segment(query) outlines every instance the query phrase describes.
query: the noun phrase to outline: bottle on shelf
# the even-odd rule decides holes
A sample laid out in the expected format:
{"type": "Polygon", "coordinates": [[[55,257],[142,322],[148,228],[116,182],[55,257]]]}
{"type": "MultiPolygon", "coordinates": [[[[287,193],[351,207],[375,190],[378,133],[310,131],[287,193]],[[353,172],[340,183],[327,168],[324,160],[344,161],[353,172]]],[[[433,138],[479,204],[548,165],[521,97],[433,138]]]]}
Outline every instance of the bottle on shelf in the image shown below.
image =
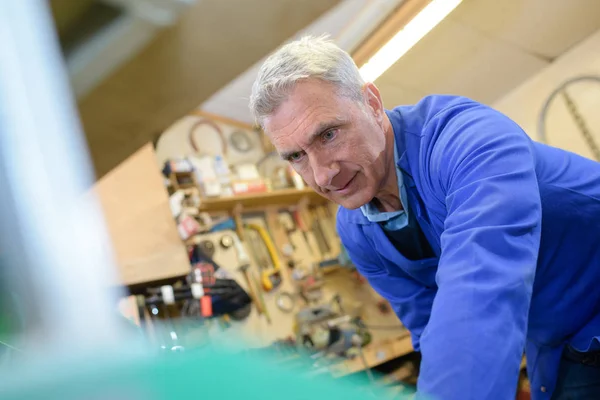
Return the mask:
{"type": "Polygon", "coordinates": [[[226,161],[222,155],[216,155],[215,160],[214,167],[217,178],[221,186],[221,196],[229,196],[233,195],[231,184],[231,171],[226,161]]]}

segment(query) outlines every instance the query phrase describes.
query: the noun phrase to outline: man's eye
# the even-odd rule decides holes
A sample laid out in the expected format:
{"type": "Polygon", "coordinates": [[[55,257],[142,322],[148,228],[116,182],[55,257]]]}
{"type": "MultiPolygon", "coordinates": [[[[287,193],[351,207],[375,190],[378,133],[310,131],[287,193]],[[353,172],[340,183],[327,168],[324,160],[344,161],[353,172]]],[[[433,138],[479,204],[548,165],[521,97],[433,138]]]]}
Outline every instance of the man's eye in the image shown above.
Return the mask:
{"type": "Polygon", "coordinates": [[[337,130],[333,129],[323,133],[322,138],[325,141],[329,141],[333,139],[335,137],[336,131],[337,130]]]}
{"type": "Polygon", "coordinates": [[[301,158],[302,154],[299,152],[294,152],[296,153],[292,153],[288,158],[289,161],[297,161],[301,158]]]}

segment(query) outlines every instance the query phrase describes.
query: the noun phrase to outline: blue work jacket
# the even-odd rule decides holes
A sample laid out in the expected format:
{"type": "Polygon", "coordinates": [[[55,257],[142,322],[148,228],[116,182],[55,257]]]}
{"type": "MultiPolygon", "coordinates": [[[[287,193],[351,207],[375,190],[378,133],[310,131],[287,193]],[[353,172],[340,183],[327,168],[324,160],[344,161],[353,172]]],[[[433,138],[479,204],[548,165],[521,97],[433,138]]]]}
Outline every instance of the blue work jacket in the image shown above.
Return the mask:
{"type": "Polygon", "coordinates": [[[410,330],[414,347],[423,358],[417,391],[438,399],[514,399],[522,356],[525,349],[533,399],[550,399],[555,386],[561,354],[567,343],[581,351],[600,349],[600,164],[572,153],[532,141],[516,123],[491,108],[463,97],[429,96],[413,106],[401,106],[387,112],[393,127],[399,158],[398,165],[403,175],[411,210],[415,212],[418,222],[436,257],[410,261],[393,246],[379,224],[368,220],[360,210],[339,209],[337,223],[338,232],[354,264],[376,290],[389,301],[403,324],[410,330]]]}

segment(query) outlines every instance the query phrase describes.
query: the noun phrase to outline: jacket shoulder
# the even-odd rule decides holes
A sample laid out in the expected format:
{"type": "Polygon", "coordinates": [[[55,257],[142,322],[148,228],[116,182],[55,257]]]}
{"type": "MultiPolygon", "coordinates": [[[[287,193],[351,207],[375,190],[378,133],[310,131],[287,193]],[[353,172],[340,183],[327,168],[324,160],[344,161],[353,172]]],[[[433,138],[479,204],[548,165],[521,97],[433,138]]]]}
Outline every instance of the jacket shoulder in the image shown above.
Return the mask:
{"type": "Polygon", "coordinates": [[[442,116],[446,117],[470,107],[481,105],[482,104],[464,96],[442,95],[431,95],[423,98],[416,104],[407,106],[398,106],[392,110],[392,114],[403,121],[403,130],[407,133],[415,134],[419,136],[425,134],[424,127],[433,120],[442,116]]]}
{"type": "MultiPolygon", "coordinates": [[[[368,251],[367,250],[370,246],[364,230],[364,225],[370,223],[366,217],[365,218],[360,209],[350,210],[340,206],[338,209],[336,221],[336,229],[343,245],[351,256],[356,253],[357,249],[361,249],[360,252],[368,251]]],[[[356,262],[355,258],[353,261],[356,262]]]]}

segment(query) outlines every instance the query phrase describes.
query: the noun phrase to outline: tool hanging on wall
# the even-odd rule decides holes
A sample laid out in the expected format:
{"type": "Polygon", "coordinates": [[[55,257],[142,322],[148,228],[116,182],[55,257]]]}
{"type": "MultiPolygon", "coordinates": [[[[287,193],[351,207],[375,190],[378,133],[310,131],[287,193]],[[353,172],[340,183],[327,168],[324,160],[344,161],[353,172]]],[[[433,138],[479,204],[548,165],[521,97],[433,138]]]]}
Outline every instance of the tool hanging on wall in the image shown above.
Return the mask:
{"type": "Polygon", "coordinates": [[[304,301],[307,306],[319,303],[323,297],[323,293],[322,289],[325,283],[319,275],[313,272],[314,273],[308,273],[296,279],[295,277],[295,285],[297,289],[297,293],[293,293],[286,291],[280,291],[277,295],[275,301],[276,306],[282,311],[288,313],[294,310],[298,296],[304,301]]]}
{"type": "Polygon", "coordinates": [[[315,208],[309,212],[312,214],[312,228],[318,247],[323,259],[327,259],[332,257],[331,250],[332,250],[325,232],[322,225],[322,222],[317,213],[315,208]]]}
{"type": "MultiPolygon", "coordinates": [[[[309,234],[309,230],[300,213],[297,209],[283,211],[280,215],[280,222],[286,229],[291,240],[292,236],[296,230],[301,233],[301,237],[299,241],[305,243],[301,246],[306,248],[312,261],[316,261],[321,258],[319,252],[309,234]]],[[[294,245],[296,252],[298,249],[298,245],[294,245]]]]}
{"type": "MultiPolygon", "coordinates": [[[[210,311],[213,316],[221,316],[228,313],[232,318],[238,320],[246,318],[250,311],[250,307],[251,299],[244,289],[234,280],[229,278],[222,272],[226,271],[220,267],[212,258],[205,254],[200,246],[193,246],[189,261],[193,264],[193,269],[192,273],[188,279],[189,283],[198,282],[202,284],[205,293],[210,295],[212,300],[210,311]],[[223,289],[229,292],[224,292],[214,291],[223,289]]],[[[205,303],[198,303],[194,306],[200,306],[200,310],[205,314],[209,312],[208,304],[205,299],[205,303]]]]}
{"type": "MultiPolygon", "coordinates": [[[[267,308],[266,303],[264,299],[263,292],[262,290],[258,289],[256,292],[257,296],[257,300],[261,305],[263,312],[268,323],[271,324],[271,318],[267,308]]],[[[256,279],[255,275],[250,272],[248,272],[248,273],[251,278],[252,283],[254,287],[260,287],[260,282],[256,279]]]]}
{"type": "Polygon", "coordinates": [[[577,106],[570,95],[568,93],[566,89],[564,89],[561,94],[572,117],[577,125],[580,132],[597,161],[600,161],[600,149],[588,127],[577,106]]]}
{"type": "Polygon", "coordinates": [[[254,146],[252,141],[248,134],[245,131],[237,130],[230,134],[229,139],[229,144],[236,150],[241,153],[246,153],[253,149],[254,146]]]}
{"type": "Polygon", "coordinates": [[[285,264],[289,264],[289,262],[293,262],[292,258],[293,254],[293,248],[291,244],[285,227],[280,223],[279,214],[279,210],[275,207],[272,206],[267,208],[265,212],[265,218],[268,230],[276,246],[277,250],[281,256],[281,262],[285,264]]]}
{"type": "Polygon", "coordinates": [[[546,128],[546,120],[549,108],[556,96],[560,94],[565,102],[568,111],[574,120],[580,133],[590,150],[594,158],[600,162],[600,148],[581,113],[573,99],[567,91],[567,88],[575,83],[586,82],[590,82],[598,84],[600,89],[600,76],[587,75],[585,76],[578,76],[567,80],[557,87],[550,95],[545,102],[540,112],[538,120],[538,134],[541,142],[548,143],[546,128]]]}
{"type": "MultiPolygon", "coordinates": [[[[289,243],[292,248],[290,252],[288,251],[290,250],[285,248],[281,250],[288,252],[286,253],[292,253],[297,250],[297,246],[294,242],[292,238],[292,234],[296,231],[296,226],[293,220],[293,215],[292,217],[291,211],[284,211],[278,212],[277,216],[278,224],[286,235],[289,243]]],[[[288,257],[292,257],[292,254],[289,254],[288,257]]]]}
{"type": "Polygon", "coordinates": [[[317,352],[317,356],[323,357],[329,354],[344,357],[351,355],[352,350],[361,348],[370,343],[372,336],[366,328],[359,317],[353,317],[346,312],[342,306],[340,296],[334,296],[330,303],[302,309],[296,314],[294,331],[296,335],[296,339],[299,344],[314,352],[317,352]]]}
{"type": "Polygon", "coordinates": [[[281,266],[277,251],[268,233],[265,228],[258,224],[250,223],[243,224],[247,233],[246,235],[249,240],[250,248],[254,252],[255,258],[261,269],[260,279],[262,286],[265,291],[270,291],[278,287],[282,283],[281,266]]]}
{"type": "Polygon", "coordinates": [[[227,141],[223,132],[219,125],[211,120],[205,118],[201,118],[192,125],[189,130],[188,137],[189,142],[194,151],[199,154],[202,153],[201,148],[197,144],[194,137],[194,131],[201,126],[205,125],[209,126],[216,132],[220,139],[222,146],[220,155],[226,156],[228,152],[228,148],[227,141]]]}
{"type": "Polygon", "coordinates": [[[333,257],[337,256],[340,252],[341,248],[341,242],[337,232],[335,218],[331,214],[328,206],[317,206],[315,209],[316,214],[324,234],[327,238],[327,241],[330,247],[330,255],[333,257]]]}
{"type": "Polygon", "coordinates": [[[250,276],[249,267],[250,269],[250,259],[246,252],[242,243],[238,236],[234,234],[232,237],[234,246],[236,250],[239,264],[240,265],[239,270],[242,274],[252,302],[255,304],[259,315],[264,315],[270,325],[271,321],[270,316],[263,298],[257,294],[255,288],[256,286],[250,276]]]}

